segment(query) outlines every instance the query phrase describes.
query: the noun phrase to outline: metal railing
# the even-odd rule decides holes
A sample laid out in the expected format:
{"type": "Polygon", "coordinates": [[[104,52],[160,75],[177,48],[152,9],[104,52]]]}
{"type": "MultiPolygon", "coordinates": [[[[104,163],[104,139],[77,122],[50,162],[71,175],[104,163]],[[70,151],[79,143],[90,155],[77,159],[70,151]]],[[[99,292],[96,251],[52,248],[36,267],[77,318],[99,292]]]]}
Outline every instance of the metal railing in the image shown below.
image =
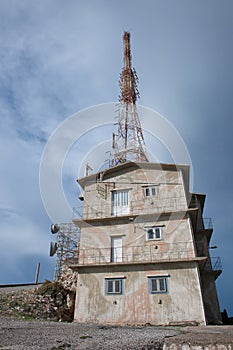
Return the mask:
{"type": "Polygon", "coordinates": [[[222,271],[222,265],[220,257],[211,257],[209,258],[208,258],[204,266],[204,271],[208,272],[215,271],[222,271]]]}
{"type": "Polygon", "coordinates": [[[196,195],[192,195],[191,199],[188,206],[190,207],[188,208],[194,208],[192,209],[196,208],[199,208],[200,206],[200,202],[196,195]]]}
{"type": "Polygon", "coordinates": [[[114,213],[112,210],[112,204],[109,200],[105,203],[99,201],[94,204],[88,204],[86,203],[82,206],[73,208],[73,220],[78,219],[91,219],[111,217],[115,217],[127,215],[136,215],[157,213],[166,212],[170,212],[187,211],[187,203],[185,197],[159,198],[152,198],[145,198],[144,200],[140,200],[130,201],[129,205],[125,209],[121,207],[118,212],[114,207],[114,213]]]}
{"type": "Polygon", "coordinates": [[[73,220],[77,219],[81,219],[83,214],[82,213],[83,206],[79,206],[81,207],[73,207],[73,211],[72,218],[73,220]]]}
{"type": "Polygon", "coordinates": [[[79,249],[79,259],[78,264],[81,265],[105,264],[110,263],[138,263],[167,261],[174,261],[189,259],[195,257],[195,255],[192,242],[168,243],[159,244],[155,242],[152,244],[148,244],[137,246],[132,246],[116,248],[101,248],[79,249]]]}
{"type": "Polygon", "coordinates": [[[213,229],[213,227],[212,218],[203,218],[203,223],[204,229],[213,229]]]}

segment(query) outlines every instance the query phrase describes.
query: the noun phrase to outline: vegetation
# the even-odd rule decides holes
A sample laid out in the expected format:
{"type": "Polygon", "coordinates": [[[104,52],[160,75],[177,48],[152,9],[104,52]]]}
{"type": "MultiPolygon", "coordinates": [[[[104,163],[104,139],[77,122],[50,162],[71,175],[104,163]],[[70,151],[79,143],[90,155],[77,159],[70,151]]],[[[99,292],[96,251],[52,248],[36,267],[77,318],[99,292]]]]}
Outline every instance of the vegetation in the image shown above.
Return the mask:
{"type": "Polygon", "coordinates": [[[71,322],[73,320],[74,304],[74,293],[66,289],[58,282],[46,281],[38,288],[33,290],[12,292],[3,294],[0,294],[0,313],[10,316],[26,319],[37,319],[58,320],[71,322]]]}
{"type": "Polygon", "coordinates": [[[53,282],[46,280],[45,281],[37,290],[36,293],[38,295],[44,296],[48,295],[55,299],[60,295],[62,296],[64,300],[65,300],[68,293],[68,290],[64,289],[64,287],[58,282],[53,282]]]}

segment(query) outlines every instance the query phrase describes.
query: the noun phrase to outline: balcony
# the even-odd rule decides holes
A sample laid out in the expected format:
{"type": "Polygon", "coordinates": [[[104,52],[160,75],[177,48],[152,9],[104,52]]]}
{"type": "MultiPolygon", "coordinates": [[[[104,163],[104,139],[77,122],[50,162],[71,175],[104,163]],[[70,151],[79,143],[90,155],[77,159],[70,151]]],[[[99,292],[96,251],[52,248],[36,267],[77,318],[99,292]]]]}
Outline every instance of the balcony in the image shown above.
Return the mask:
{"type": "Polygon", "coordinates": [[[203,226],[205,230],[212,229],[213,229],[213,227],[212,218],[203,218],[203,226]]]}
{"type": "Polygon", "coordinates": [[[197,228],[198,233],[202,233],[202,234],[206,235],[209,244],[213,231],[213,226],[212,219],[210,218],[202,218],[199,223],[198,227],[197,228]]]}
{"type": "Polygon", "coordinates": [[[94,265],[124,264],[152,263],[182,261],[204,259],[195,257],[195,255],[192,242],[166,243],[161,244],[156,242],[152,245],[153,244],[148,244],[137,246],[132,246],[116,248],[104,248],[82,249],[79,250],[79,258],[73,261],[72,264],[81,266],[94,265]]]}
{"type": "Polygon", "coordinates": [[[189,208],[192,209],[199,208],[200,206],[200,202],[196,195],[192,195],[191,199],[189,203],[189,208]]]}
{"type": "Polygon", "coordinates": [[[203,267],[203,272],[208,273],[214,273],[216,279],[221,273],[222,271],[222,265],[220,257],[211,257],[209,258],[208,258],[203,267]]]}
{"type": "Polygon", "coordinates": [[[204,266],[205,271],[217,271],[221,270],[222,272],[222,266],[220,257],[211,257],[210,259],[209,257],[205,264],[205,268],[204,266]]]}
{"type": "Polygon", "coordinates": [[[117,212],[117,208],[114,208],[114,213],[113,215],[111,202],[106,201],[105,204],[101,201],[91,204],[86,203],[82,206],[73,208],[73,220],[91,220],[109,218],[129,216],[135,216],[158,213],[185,212],[188,210],[187,205],[185,197],[158,198],[149,197],[141,200],[130,201],[129,207],[128,205],[126,210],[122,210],[122,206],[117,212]]]}

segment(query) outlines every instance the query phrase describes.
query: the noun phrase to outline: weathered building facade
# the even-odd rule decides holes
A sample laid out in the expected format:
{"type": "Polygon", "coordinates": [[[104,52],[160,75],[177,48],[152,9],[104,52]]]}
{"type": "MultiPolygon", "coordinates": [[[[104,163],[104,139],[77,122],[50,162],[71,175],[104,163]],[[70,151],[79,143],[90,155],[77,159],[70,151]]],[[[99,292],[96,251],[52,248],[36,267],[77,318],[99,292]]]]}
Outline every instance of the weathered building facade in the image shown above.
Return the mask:
{"type": "Polygon", "coordinates": [[[179,324],[192,322],[196,324],[219,323],[221,318],[215,284],[215,280],[221,272],[220,259],[211,262],[209,255],[209,244],[212,233],[210,222],[206,223],[202,216],[205,196],[189,193],[189,166],[181,165],[144,162],[127,162],[78,180],[83,190],[84,201],[81,212],[75,211],[74,223],[81,229],[79,257],[71,266],[78,274],[75,314],[75,320],[79,322],[90,322],[116,324],[144,324],[148,323],[159,325],[179,324]]]}
{"type": "Polygon", "coordinates": [[[151,163],[148,158],[144,138],[135,103],[139,96],[136,71],[131,67],[130,34],[126,31],[123,36],[124,48],[124,66],[120,79],[121,94],[117,130],[112,143],[113,152],[109,168],[78,180],[83,192],[81,197],[84,201],[81,211],[75,211],[74,223],[81,229],[79,257],[72,263],[72,267],[78,274],[75,314],[74,319],[80,322],[91,322],[117,324],[144,324],[149,323],[157,325],[192,323],[196,324],[219,323],[221,318],[215,284],[215,280],[221,272],[221,265],[218,257],[212,262],[209,255],[209,244],[213,230],[210,221],[206,222],[203,218],[205,195],[189,193],[189,165],[151,163]]]}

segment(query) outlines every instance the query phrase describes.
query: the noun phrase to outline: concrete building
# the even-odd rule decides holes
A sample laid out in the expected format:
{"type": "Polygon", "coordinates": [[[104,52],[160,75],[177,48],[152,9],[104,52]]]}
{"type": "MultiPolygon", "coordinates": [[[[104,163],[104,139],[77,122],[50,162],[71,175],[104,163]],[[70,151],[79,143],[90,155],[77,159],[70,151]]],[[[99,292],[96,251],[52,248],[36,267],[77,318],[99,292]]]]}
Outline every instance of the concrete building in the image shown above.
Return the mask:
{"type": "Polygon", "coordinates": [[[165,325],[190,323],[201,324],[221,322],[221,318],[215,284],[215,280],[221,272],[221,265],[219,257],[211,261],[209,254],[209,244],[213,229],[210,221],[203,218],[205,195],[189,193],[189,166],[185,165],[151,163],[147,162],[134,162],[130,161],[77,180],[83,190],[84,201],[81,211],[75,210],[74,222],[81,230],[79,258],[72,263],[72,269],[78,272],[78,279],[75,312],[75,321],[82,322],[121,324],[144,324],[165,325]]]}
{"type": "Polygon", "coordinates": [[[189,193],[189,166],[185,165],[151,163],[148,158],[141,126],[136,107],[136,101],[139,97],[136,72],[131,67],[130,34],[125,32],[123,37],[124,45],[124,66],[120,80],[121,91],[117,133],[113,135],[113,154],[109,169],[87,176],[78,180],[83,192],[81,197],[84,201],[81,211],[75,210],[74,222],[81,230],[79,256],[72,264],[72,268],[78,272],[77,294],[74,319],[80,322],[91,322],[117,324],[150,324],[161,325],[193,323],[198,324],[219,323],[221,318],[215,284],[215,280],[221,272],[221,265],[219,257],[211,261],[209,254],[209,244],[213,230],[210,222],[203,219],[205,195],[189,193]]]}

